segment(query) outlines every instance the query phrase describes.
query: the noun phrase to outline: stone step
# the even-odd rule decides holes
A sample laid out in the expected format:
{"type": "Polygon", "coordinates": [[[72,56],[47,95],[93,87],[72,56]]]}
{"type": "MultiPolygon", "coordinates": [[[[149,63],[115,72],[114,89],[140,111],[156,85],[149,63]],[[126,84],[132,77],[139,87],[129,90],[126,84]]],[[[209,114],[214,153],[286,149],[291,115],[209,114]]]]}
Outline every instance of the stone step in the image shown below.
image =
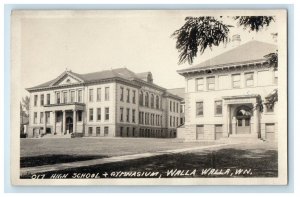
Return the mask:
{"type": "Polygon", "coordinates": [[[41,137],[43,138],[71,138],[71,134],[60,135],[47,134],[43,136],[41,137]]]}

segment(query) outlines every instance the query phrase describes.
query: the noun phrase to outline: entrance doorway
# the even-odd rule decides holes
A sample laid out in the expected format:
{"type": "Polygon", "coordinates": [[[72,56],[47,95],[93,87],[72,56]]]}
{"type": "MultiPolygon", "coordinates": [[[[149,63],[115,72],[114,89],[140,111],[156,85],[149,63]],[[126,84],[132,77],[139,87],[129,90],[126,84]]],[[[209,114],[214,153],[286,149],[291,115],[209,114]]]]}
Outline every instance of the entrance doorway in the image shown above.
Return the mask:
{"type": "Polygon", "coordinates": [[[237,109],[236,114],[237,125],[236,125],[237,130],[237,134],[249,134],[251,133],[251,129],[250,122],[252,114],[251,109],[250,107],[246,106],[242,106],[237,109]]]}
{"type": "Polygon", "coordinates": [[[67,117],[66,120],[66,130],[69,130],[69,133],[72,133],[73,131],[73,118],[71,117],[67,117]]]}

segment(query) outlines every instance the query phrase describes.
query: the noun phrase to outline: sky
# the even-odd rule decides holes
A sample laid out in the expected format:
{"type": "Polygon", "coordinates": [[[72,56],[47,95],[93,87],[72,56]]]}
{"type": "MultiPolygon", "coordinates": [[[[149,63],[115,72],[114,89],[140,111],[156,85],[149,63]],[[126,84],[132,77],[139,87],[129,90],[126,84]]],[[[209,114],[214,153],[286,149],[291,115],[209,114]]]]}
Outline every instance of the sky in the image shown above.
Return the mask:
{"type": "MultiPolygon", "coordinates": [[[[106,11],[82,12],[78,11],[65,13],[55,12],[43,12],[31,13],[21,18],[21,74],[21,81],[22,97],[29,95],[25,88],[32,87],[53,79],[57,77],[67,69],[81,74],[122,67],[126,67],[136,73],[150,71],[152,72],[154,83],[167,89],[185,87],[184,78],[175,71],[197,64],[230,49],[230,46],[225,47],[221,46],[206,50],[204,54],[198,55],[192,65],[184,64],[178,66],[178,52],[175,47],[176,40],[170,36],[176,30],[180,28],[184,23],[185,16],[202,16],[208,14],[201,11],[106,11]]],[[[242,44],[251,40],[258,40],[271,43],[274,43],[270,34],[276,32],[276,23],[273,23],[271,26],[258,33],[254,32],[250,33],[240,27],[232,27],[229,35],[240,34],[242,44]]],[[[235,25],[234,21],[229,17],[223,17],[224,22],[235,25]]],[[[214,14],[220,15],[220,13],[214,12],[214,14]]]]}

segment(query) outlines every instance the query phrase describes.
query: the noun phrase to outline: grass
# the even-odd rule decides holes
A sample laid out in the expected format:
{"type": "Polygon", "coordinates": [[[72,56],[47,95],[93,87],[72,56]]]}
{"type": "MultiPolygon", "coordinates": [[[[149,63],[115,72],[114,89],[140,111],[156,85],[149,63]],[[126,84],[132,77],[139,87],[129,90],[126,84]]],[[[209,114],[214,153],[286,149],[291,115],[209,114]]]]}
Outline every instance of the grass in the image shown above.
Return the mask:
{"type": "MultiPolygon", "coordinates": [[[[166,173],[170,169],[191,170],[196,169],[197,173],[195,177],[228,177],[228,175],[201,175],[201,169],[213,168],[220,169],[229,169],[233,170],[241,168],[243,169],[247,169],[251,168],[253,174],[249,175],[239,175],[239,177],[278,177],[278,162],[277,145],[269,143],[259,143],[257,144],[248,144],[232,145],[221,148],[216,148],[208,150],[202,150],[164,155],[134,160],[98,165],[65,170],[48,173],[45,174],[45,178],[49,178],[53,173],[67,173],[71,175],[74,173],[98,173],[101,175],[106,172],[109,174],[112,172],[123,171],[143,171],[148,172],[152,171],[159,172],[164,177],[169,178],[166,173]]],[[[31,178],[29,177],[21,177],[24,178],[31,178]]],[[[186,175],[181,177],[187,177],[186,175]]],[[[231,177],[237,177],[236,175],[231,177]]]]}
{"type": "Polygon", "coordinates": [[[207,143],[191,142],[186,143],[173,139],[164,139],[142,138],[72,138],[68,139],[64,138],[60,139],[56,138],[54,139],[21,139],[21,152],[20,167],[30,167],[44,165],[49,165],[58,163],[62,163],[108,157],[125,155],[159,151],[176,149],[200,146],[216,143],[214,142],[205,142],[207,143]]]}

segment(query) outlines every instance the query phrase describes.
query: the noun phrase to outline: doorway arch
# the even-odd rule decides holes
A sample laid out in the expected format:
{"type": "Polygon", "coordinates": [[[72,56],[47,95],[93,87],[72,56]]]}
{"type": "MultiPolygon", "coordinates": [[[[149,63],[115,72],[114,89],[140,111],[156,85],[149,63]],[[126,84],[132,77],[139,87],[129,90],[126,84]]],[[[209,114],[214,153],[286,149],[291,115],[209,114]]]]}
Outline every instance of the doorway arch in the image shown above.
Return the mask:
{"type": "Polygon", "coordinates": [[[249,107],[245,105],[241,106],[236,109],[235,118],[236,116],[236,125],[237,131],[236,129],[237,134],[250,134],[251,132],[251,123],[252,109],[249,107]]]}
{"type": "Polygon", "coordinates": [[[66,120],[66,130],[69,130],[69,133],[73,133],[73,118],[71,117],[67,117],[66,120]]]}

